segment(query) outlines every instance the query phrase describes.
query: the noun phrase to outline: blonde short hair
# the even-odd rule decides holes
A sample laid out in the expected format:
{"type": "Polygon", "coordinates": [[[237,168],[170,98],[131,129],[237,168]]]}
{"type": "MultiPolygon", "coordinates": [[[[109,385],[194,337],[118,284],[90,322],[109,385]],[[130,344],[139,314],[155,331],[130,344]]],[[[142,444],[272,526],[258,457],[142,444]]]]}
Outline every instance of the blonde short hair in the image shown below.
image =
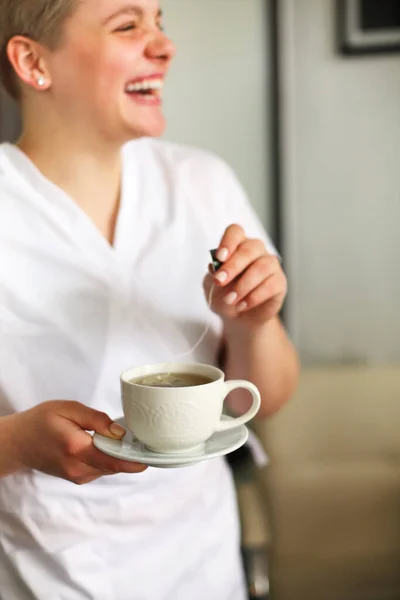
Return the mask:
{"type": "Polygon", "coordinates": [[[0,82],[13,98],[18,99],[19,95],[19,87],[17,77],[7,55],[7,44],[15,35],[23,35],[45,45],[51,49],[56,49],[59,45],[62,38],[62,29],[65,21],[73,12],[78,0],[0,0],[0,82]]]}

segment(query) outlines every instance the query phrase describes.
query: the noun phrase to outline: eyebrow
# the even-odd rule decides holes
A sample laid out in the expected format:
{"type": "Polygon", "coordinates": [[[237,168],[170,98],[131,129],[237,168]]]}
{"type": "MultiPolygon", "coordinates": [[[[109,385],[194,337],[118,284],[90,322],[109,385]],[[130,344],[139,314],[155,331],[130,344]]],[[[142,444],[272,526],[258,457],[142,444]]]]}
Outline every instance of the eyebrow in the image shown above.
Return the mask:
{"type": "MultiPolygon", "coordinates": [[[[139,16],[143,15],[143,11],[140,7],[130,4],[125,6],[124,6],[108,17],[105,20],[103,24],[105,25],[116,18],[123,15],[139,15],[139,16]]],[[[157,19],[162,19],[163,13],[160,8],[157,13],[157,19]]]]}

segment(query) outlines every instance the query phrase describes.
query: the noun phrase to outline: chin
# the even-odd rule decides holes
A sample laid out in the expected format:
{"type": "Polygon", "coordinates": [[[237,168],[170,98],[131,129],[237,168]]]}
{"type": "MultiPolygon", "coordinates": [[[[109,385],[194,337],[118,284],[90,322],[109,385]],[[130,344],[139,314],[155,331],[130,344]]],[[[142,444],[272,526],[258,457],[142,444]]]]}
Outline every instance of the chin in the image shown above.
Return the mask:
{"type": "Polygon", "coordinates": [[[139,138],[148,137],[156,138],[161,136],[165,132],[166,126],[166,121],[163,115],[157,115],[157,117],[145,121],[139,122],[126,121],[125,126],[125,131],[129,139],[135,139],[139,138]]]}

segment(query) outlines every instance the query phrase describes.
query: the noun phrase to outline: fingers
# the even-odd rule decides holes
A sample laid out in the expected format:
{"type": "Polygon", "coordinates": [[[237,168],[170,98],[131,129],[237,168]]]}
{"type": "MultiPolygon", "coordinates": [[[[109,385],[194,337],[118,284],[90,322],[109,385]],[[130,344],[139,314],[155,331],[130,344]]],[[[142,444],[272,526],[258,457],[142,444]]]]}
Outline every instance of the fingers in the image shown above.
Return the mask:
{"type": "Polygon", "coordinates": [[[81,451],[76,458],[98,471],[103,475],[105,474],[128,473],[140,473],[146,470],[147,466],[143,464],[114,458],[103,453],[93,446],[92,441],[90,441],[90,445],[85,450],[81,451]]]}
{"type": "Polygon", "coordinates": [[[140,473],[147,469],[146,465],[118,459],[109,456],[98,450],[93,444],[92,436],[88,433],[81,430],[69,436],[64,444],[65,470],[67,473],[68,478],[75,481],[77,477],[82,478],[88,476],[99,477],[103,475],[107,475],[119,473],[140,473]]]}
{"type": "Polygon", "coordinates": [[[214,273],[211,268],[204,280],[204,291],[209,299],[213,283],[216,287],[213,292],[212,303],[212,309],[223,317],[234,318],[243,313],[248,313],[255,323],[270,319],[280,312],[287,290],[287,282],[277,257],[268,254],[263,241],[255,239],[246,238],[243,229],[235,224],[226,229],[216,256],[224,264],[214,273]]]}
{"type": "Polygon", "coordinates": [[[241,276],[237,278],[229,285],[219,292],[223,292],[223,301],[230,306],[240,306],[243,310],[245,301],[249,307],[253,307],[277,295],[285,292],[285,278],[280,269],[278,261],[274,257],[264,256],[255,261],[241,276]]]}
{"type": "Polygon", "coordinates": [[[277,284],[273,276],[254,289],[237,303],[237,309],[239,313],[250,311],[262,305],[265,305],[265,316],[267,317],[275,315],[282,305],[285,294],[277,284]]]}
{"type": "Polygon", "coordinates": [[[231,256],[215,274],[214,279],[215,283],[220,286],[227,286],[244,271],[255,261],[260,258],[267,256],[264,243],[260,240],[245,239],[238,247],[236,251],[231,256]]]}
{"type": "MultiPolygon", "coordinates": [[[[24,431],[18,457],[19,468],[35,469],[53,476],[62,478],[77,484],[82,484],[90,482],[102,476],[117,473],[140,473],[147,469],[146,465],[120,460],[106,455],[94,447],[92,437],[88,431],[98,431],[111,437],[110,433],[113,422],[107,415],[76,402],[70,401],[52,400],[40,404],[27,411],[19,413],[20,417],[20,426],[24,431]]],[[[121,428],[124,434],[125,429],[121,428]]]]}
{"type": "Polygon", "coordinates": [[[69,479],[79,483],[87,477],[94,479],[101,476],[119,473],[140,473],[146,470],[148,466],[138,463],[117,459],[104,454],[94,447],[91,435],[83,430],[94,431],[111,438],[121,438],[127,432],[124,428],[110,419],[107,414],[90,408],[77,402],[67,401],[60,403],[59,414],[69,421],[68,433],[65,438],[64,445],[64,453],[67,459],[67,470],[72,466],[73,472],[69,474],[69,479]],[[70,427],[76,427],[76,431],[71,431],[70,427]]]}
{"type": "Polygon", "coordinates": [[[78,485],[82,485],[93,481],[103,476],[111,475],[119,473],[134,473],[136,474],[145,471],[147,466],[136,463],[130,463],[126,465],[126,461],[120,461],[117,459],[112,459],[108,465],[108,468],[103,467],[97,468],[91,466],[77,458],[78,459],[71,459],[65,463],[63,474],[63,478],[78,485]],[[120,465],[117,463],[123,463],[120,465]]]}
{"type": "Polygon", "coordinates": [[[210,297],[211,289],[212,287],[215,283],[213,275],[209,273],[204,277],[203,282],[203,286],[207,302],[209,301],[210,297]]]}
{"type": "Polygon", "coordinates": [[[61,402],[60,413],[82,429],[89,431],[94,431],[107,437],[120,439],[125,435],[126,431],[122,426],[112,421],[112,420],[106,413],[98,411],[78,402],[70,401],[61,402]]]}
{"type": "Polygon", "coordinates": [[[236,294],[236,298],[233,304],[238,304],[245,299],[249,299],[249,294],[259,288],[263,290],[264,301],[268,300],[268,291],[272,296],[274,291],[270,281],[271,277],[278,271],[279,265],[274,257],[266,256],[262,256],[253,263],[248,268],[229,288],[230,292],[236,294]],[[266,285],[268,280],[270,286],[266,285]]]}
{"type": "Polygon", "coordinates": [[[226,230],[222,238],[217,251],[216,254],[217,259],[221,262],[226,262],[231,255],[236,251],[239,246],[245,239],[245,233],[242,227],[238,225],[230,225],[226,230]]]}

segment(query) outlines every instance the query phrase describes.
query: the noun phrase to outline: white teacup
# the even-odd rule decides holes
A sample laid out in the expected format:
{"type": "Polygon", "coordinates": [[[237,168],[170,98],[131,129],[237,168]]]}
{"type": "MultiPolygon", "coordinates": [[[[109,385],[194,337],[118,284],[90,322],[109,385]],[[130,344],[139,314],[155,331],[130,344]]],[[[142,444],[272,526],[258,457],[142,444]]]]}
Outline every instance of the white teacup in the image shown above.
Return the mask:
{"type": "Polygon", "coordinates": [[[122,401],[126,425],[139,440],[150,450],[161,453],[189,452],[202,445],[213,433],[231,429],[247,422],[255,416],[259,409],[261,400],[259,391],[254,384],[244,380],[224,381],[225,373],[216,367],[202,364],[164,363],[133,368],[121,374],[122,401]],[[185,373],[204,376],[212,381],[199,385],[192,385],[185,387],[160,387],[132,382],[141,377],[152,375],[158,373],[185,373]],[[223,402],[228,394],[238,388],[244,388],[252,394],[253,400],[251,407],[245,414],[236,418],[222,420],[223,402]]]}

